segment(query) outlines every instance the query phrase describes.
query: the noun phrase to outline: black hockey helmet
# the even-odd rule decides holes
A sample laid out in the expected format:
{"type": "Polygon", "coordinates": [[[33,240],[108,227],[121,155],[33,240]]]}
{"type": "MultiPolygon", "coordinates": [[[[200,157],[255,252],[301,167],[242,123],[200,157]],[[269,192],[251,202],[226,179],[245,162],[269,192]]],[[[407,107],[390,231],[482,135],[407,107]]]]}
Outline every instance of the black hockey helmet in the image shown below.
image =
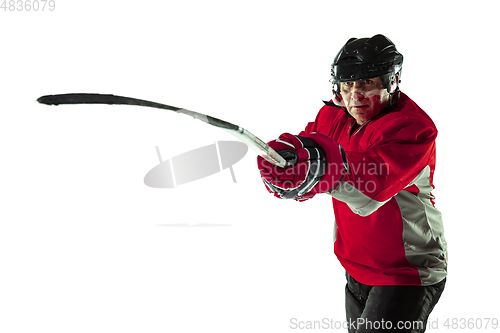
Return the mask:
{"type": "Polygon", "coordinates": [[[403,60],[403,55],[397,51],[393,42],[384,36],[379,34],[369,38],[353,38],[349,39],[339,52],[332,63],[331,70],[333,89],[338,100],[340,100],[340,82],[355,81],[377,77],[380,77],[384,86],[391,95],[398,90],[398,82],[396,82],[396,73],[400,76],[403,60]]]}

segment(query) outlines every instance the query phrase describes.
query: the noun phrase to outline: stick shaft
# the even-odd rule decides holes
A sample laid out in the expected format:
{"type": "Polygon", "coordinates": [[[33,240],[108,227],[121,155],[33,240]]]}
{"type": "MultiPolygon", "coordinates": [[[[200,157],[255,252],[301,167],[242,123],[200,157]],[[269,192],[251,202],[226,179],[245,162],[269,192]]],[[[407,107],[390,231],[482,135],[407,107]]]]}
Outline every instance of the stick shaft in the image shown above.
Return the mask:
{"type": "Polygon", "coordinates": [[[75,104],[93,104],[124,105],[130,105],[143,106],[168,110],[187,115],[200,120],[208,124],[224,129],[245,143],[262,157],[271,163],[282,168],[287,165],[287,161],[267,144],[247,130],[236,125],[217,118],[193,111],[173,106],[139,99],[108,94],[82,93],[72,93],[68,94],[46,95],[36,99],[40,103],[50,105],[75,104]]]}

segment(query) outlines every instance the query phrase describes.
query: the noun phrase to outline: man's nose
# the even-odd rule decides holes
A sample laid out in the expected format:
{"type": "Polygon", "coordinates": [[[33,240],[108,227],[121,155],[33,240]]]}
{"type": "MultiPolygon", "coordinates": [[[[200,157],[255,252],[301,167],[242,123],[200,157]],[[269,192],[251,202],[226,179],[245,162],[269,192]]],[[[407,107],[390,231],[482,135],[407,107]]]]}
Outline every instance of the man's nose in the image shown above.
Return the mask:
{"type": "Polygon", "coordinates": [[[365,97],[364,95],[364,91],[363,87],[360,82],[355,82],[353,85],[352,89],[351,98],[356,99],[354,100],[359,100],[365,97]]]}

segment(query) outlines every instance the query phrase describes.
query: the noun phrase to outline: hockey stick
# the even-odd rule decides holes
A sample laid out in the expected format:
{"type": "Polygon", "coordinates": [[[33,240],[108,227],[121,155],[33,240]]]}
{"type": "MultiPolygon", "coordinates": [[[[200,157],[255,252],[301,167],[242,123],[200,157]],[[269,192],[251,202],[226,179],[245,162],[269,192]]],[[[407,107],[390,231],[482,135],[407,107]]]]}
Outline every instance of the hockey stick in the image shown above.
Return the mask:
{"type": "Polygon", "coordinates": [[[273,149],[263,141],[247,130],[241,127],[214,117],[189,110],[172,106],[144,100],[108,94],[78,93],[65,94],[48,95],[37,98],[37,102],[48,105],[73,104],[101,104],[136,105],[168,110],[187,115],[211,125],[221,128],[225,130],[245,143],[262,157],[271,163],[275,165],[283,168],[287,165],[287,161],[273,149]]]}

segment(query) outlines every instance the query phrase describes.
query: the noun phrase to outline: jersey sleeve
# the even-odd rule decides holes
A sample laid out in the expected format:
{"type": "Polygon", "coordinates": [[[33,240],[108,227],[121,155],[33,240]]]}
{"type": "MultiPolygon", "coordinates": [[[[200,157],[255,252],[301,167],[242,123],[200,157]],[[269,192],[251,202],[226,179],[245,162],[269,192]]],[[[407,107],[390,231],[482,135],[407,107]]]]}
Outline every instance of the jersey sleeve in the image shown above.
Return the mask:
{"type": "Polygon", "coordinates": [[[360,152],[346,151],[348,170],[346,178],[339,187],[330,193],[335,199],[345,202],[351,209],[355,213],[362,216],[367,216],[375,211],[402,190],[412,185],[427,165],[434,171],[435,157],[435,139],[437,135],[437,131],[434,126],[415,119],[400,119],[384,125],[386,128],[370,139],[371,143],[367,148],[360,152]]]}
{"type": "MultiPolygon", "coordinates": [[[[413,114],[408,116],[394,115],[386,115],[376,124],[368,124],[376,129],[369,135],[364,135],[362,144],[364,148],[357,151],[340,148],[339,156],[339,144],[332,138],[324,135],[312,137],[330,156],[334,156],[328,164],[327,168],[338,170],[342,168],[345,174],[340,184],[329,193],[334,198],[347,204],[353,212],[361,216],[368,216],[382,206],[403,189],[411,185],[428,164],[434,171],[435,157],[435,140],[438,132],[431,120],[421,115],[413,114]]],[[[328,119],[331,113],[319,112],[314,122],[309,123],[300,135],[313,134],[318,130],[318,124],[328,123],[332,125],[335,132],[336,122],[328,119]]]]}

